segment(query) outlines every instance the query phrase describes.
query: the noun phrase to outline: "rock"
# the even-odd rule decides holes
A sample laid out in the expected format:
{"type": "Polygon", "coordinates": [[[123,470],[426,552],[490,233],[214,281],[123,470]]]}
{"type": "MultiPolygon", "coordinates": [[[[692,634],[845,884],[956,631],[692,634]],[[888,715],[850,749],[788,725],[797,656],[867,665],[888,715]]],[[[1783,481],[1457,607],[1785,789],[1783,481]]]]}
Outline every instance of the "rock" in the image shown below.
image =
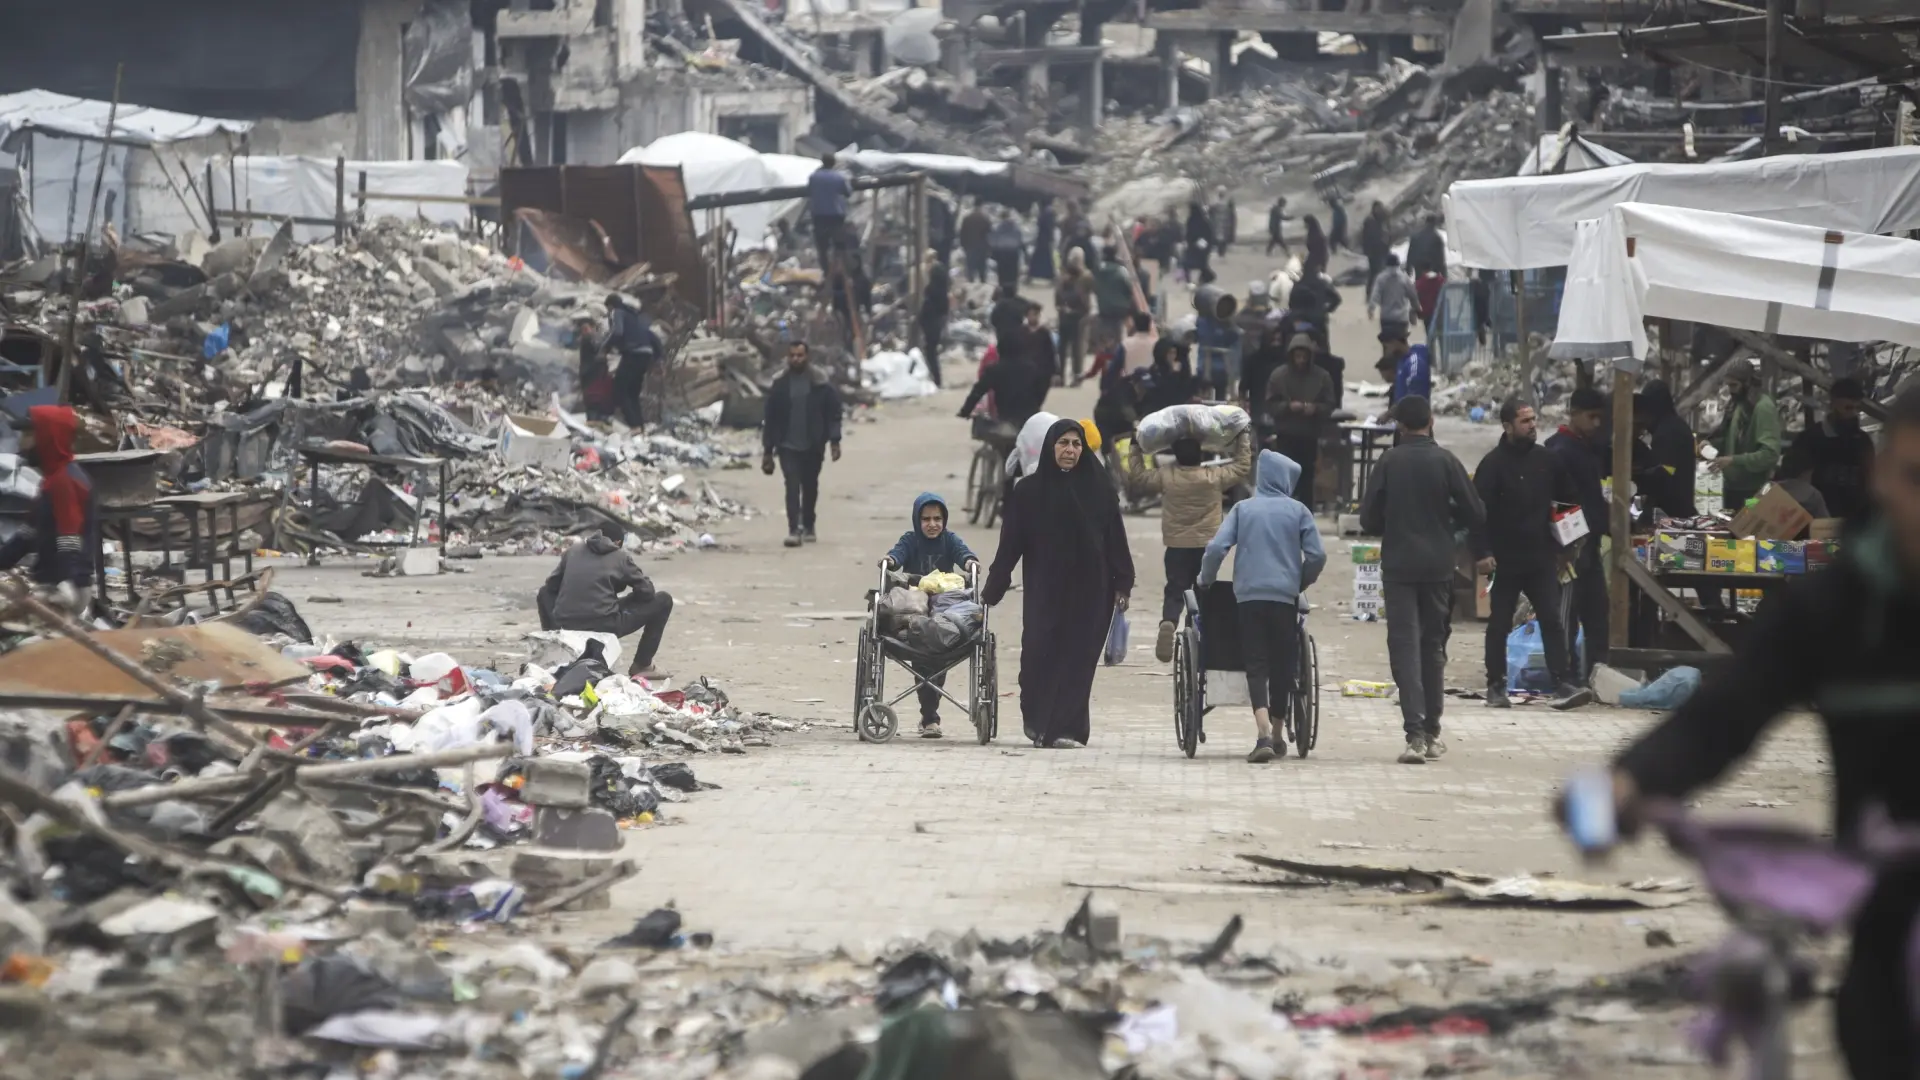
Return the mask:
{"type": "Polygon", "coordinates": [[[120,308],[120,320],[123,325],[132,326],[146,326],[150,319],[150,305],[147,298],[136,296],[123,301],[120,308]]]}
{"type": "Polygon", "coordinates": [[[38,1031],[46,1025],[51,1013],[51,1004],[47,996],[36,989],[21,985],[0,985],[0,1030],[24,1031],[31,1032],[38,1031]]]}
{"type": "Polygon", "coordinates": [[[525,771],[525,782],[520,793],[522,801],[540,807],[571,808],[584,808],[590,805],[591,768],[584,762],[559,761],[548,759],[536,759],[527,763],[525,771]]]}
{"type": "Polygon", "coordinates": [[[401,552],[397,559],[397,572],[402,576],[431,576],[441,573],[441,565],[438,550],[432,547],[411,547],[401,552]]]}
{"type": "Polygon", "coordinates": [[[415,273],[432,288],[434,294],[442,298],[447,298],[464,291],[464,286],[448,269],[432,259],[422,258],[415,262],[415,273]]]}
{"type": "Polygon", "coordinates": [[[580,972],[575,987],[583,997],[592,998],[631,989],[640,983],[640,974],[637,967],[631,960],[617,956],[603,956],[592,961],[580,972]]]}
{"type": "Polygon", "coordinates": [[[173,952],[182,946],[211,941],[218,926],[219,910],[202,901],[166,896],[150,898],[100,922],[100,930],[109,937],[141,940],[149,945],[148,951],[156,954],[173,952]]]}
{"type": "Polygon", "coordinates": [[[412,912],[403,905],[371,901],[355,898],[347,901],[343,908],[343,915],[348,927],[359,935],[377,931],[393,938],[402,938],[412,933],[418,924],[412,912]]]}
{"type": "Polygon", "coordinates": [[[535,816],[535,843],[570,850],[601,851],[617,851],[622,846],[617,821],[610,811],[597,808],[570,810],[554,808],[541,808],[535,816]]]}

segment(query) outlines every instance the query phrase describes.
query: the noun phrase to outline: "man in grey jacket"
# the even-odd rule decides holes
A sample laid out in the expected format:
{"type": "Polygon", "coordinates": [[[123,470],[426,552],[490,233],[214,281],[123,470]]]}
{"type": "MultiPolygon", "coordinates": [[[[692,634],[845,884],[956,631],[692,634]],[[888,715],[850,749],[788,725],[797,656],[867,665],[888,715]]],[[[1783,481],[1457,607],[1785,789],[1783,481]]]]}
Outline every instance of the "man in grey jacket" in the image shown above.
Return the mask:
{"type": "Polygon", "coordinates": [[[624,533],[620,526],[610,523],[568,549],[535,598],[543,629],[607,633],[621,638],[637,632],[641,634],[628,674],[650,678],[664,677],[652,666],[674,604],[671,595],[658,589],[621,545],[624,533]]]}
{"type": "Polygon", "coordinates": [[[1274,370],[1267,380],[1265,404],[1273,435],[1274,449],[1299,464],[1302,476],[1292,496],[1311,510],[1315,505],[1315,477],[1320,437],[1334,409],[1339,394],[1329,373],[1316,362],[1317,344],[1309,334],[1295,334],[1288,347],[1287,362],[1274,370]]]}
{"type": "Polygon", "coordinates": [[[1387,619],[1390,668],[1399,693],[1407,746],[1398,759],[1402,764],[1419,764],[1440,757],[1447,749],[1439,737],[1445,684],[1446,646],[1450,633],[1457,533],[1482,528],[1486,512],[1459,459],[1433,441],[1431,408],[1425,396],[1404,397],[1393,409],[1401,440],[1372,469],[1361,508],[1361,531],[1382,537],[1381,563],[1387,619]]]}

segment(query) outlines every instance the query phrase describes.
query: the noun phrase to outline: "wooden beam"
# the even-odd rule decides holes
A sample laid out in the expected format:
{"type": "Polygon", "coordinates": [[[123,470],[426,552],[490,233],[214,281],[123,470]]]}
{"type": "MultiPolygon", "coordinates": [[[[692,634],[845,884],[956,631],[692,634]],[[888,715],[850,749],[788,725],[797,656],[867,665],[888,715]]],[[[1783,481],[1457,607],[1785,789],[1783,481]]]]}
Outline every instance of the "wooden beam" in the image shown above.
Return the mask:
{"type": "MultiPolygon", "coordinates": [[[[1830,390],[1833,382],[1832,377],[1777,346],[1760,333],[1739,329],[1725,328],[1727,333],[1735,340],[1780,367],[1811,381],[1824,390],[1830,390]]],[[[1862,402],[1862,409],[1879,420],[1888,419],[1888,412],[1882,405],[1870,398],[1862,402]]]]}
{"type": "Polygon", "coordinates": [[[1446,38],[1451,30],[1451,20],[1436,15],[1363,13],[1340,11],[1292,11],[1263,8],[1253,9],[1210,7],[1197,9],[1151,13],[1144,21],[1146,26],[1157,31],[1180,33],[1212,33],[1246,31],[1302,33],[1328,32],[1361,35],[1413,35],[1446,38]]]}
{"type": "Polygon", "coordinates": [[[1616,564],[1626,572],[1627,579],[1639,585],[1661,608],[1671,614],[1684,631],[1707,651],[1718,654],[1730,654],[1732,650],[1683,603],[1638,562],[1628,558],[1616,564]]]}

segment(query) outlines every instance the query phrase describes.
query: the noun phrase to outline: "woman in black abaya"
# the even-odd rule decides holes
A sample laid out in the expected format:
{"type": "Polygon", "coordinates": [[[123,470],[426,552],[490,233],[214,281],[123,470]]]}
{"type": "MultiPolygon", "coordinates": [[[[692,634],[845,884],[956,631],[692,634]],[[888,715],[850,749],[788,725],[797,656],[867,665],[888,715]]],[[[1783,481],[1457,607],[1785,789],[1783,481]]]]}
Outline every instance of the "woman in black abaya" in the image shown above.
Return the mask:
{"type": "Polygon", "coordinates": [[[1048,430],[1036,471],[1016,484],[1004,514],[999,546],[983,593],[986,604],[997,605],[1010,588],[1015,565],[1024,561],[1023,635],[1019,682],[1025,733],[1038,746],[1079,749],[1090,737],[1090,691],[1114,609],[1124,610],[1134,583],[1134,569],[1114,488],[1094,453],[1086,448],[1084,431],[1078,421],[1059,420],[1048,430]]]}

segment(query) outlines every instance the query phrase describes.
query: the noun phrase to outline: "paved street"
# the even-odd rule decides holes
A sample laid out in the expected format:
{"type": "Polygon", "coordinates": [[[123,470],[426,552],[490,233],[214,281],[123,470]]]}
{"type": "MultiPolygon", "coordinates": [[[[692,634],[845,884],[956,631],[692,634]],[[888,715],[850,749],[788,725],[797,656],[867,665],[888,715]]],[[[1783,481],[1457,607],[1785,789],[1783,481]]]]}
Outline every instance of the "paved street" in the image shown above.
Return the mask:
{"type": "MultiPolygon", "coordinates": [[[[1684,946],[1709,943],[1720,918],[1704,897],[1670,910],[1619,912],[1411,906],[1379,889],[1247,887],[1271,876],[1235,857],[1249,851],[1322,862],[1370,862],[1504,874],[1527,871],[1607,884],[1685,872],[1654,843],[1601,867],[1582,867],[1545,817],[1550,791],[1574,764],[1602,760],[1651,716],[1597,707],[1562,715],[1537,706],[1497,714],[1472,701],[1452,704],[1445,720],[1451,754],[1419,768],[1394,764],[1402,736],[1392,702],[1339,696],[1344,679],[1387,679],[1383,625],[1351,622],[1338,602],[1351,594],[1346,541],[1326,534],[1331,568],[1313,593],[1323,695],[1320,745],[1311,760],[1248,766],[1251,718],[1232,709],[1208,717],[1212,741],[1189,761],[1174,746],[1169,672],[1151,658],[1151,615],[1161,584],[1157,517],[1127,519],[1139,576],[1132,656],[1096,680],[1092,745],[1080,752],[1033,750],[1017,737],[1018,598],[994,611],[1002,680],[1002,740],[980,748],[958,715],[938,743],[906,735],[880,747],[856,742],[851,727],[854,638],[875,561],[907,524],[912,497],[928,488],[960,500],[970,450],[954,389],[931,399],[889,405],[849,421],[845,460],[825,470],[818,546],[782,549],[779,480],[744,471],[714,474],[717,485],[763,510],[717,533],[722,549],[649,560],[649,571],[678,600],[660,662],[681,680],[711,674],[743,708],[817,720],[815,730],[743,756],[696,759],[698,776],[725,788],[671,808],[671,824],[629,834],[628,848],[643,868],[580,933],[597,935],[668,899],[729,947],[818,950],[946,929],[1012,936],[1061,924],[1089,886],[1111,891],[1128,932],[1203,940],[1236,912],[1248,920],[1244,944],[1391,973],[1390,961],[1467,957],[1511,971],[1610,972],[1657,959],[1644,940],[1649,927],[1669,928],[1684,946]]],[[[363,579],[359,563],[284,571],[280,583],[318,629],[338,636],[446,648],[474,662],[516,654],[519,635],[537,627],[532,594],[552,564],[548,558],[487,558],[466,574],[427,579],[363,579]],[[346,597],[343,605],[306,604],[314,593],[346,597]]],[[[1705,803],[1819,823],[1825,816],[1824,747],[1810,722],[1783,725],[1756,760],[1705,803]]],[[[1458,623],[1449,683],[1479,686],[1481,623],[1458,623]]],[[[1091,390],[1057,392],[1048,407],[1072,416],[1091,414],[1091,390]]],[[[982,558],[991,558],[996,533],[955,523],[982,558]]],[[[1807,1045],[1826,1045],[1824,1022],[1807,1025],[1807,1045]]]]}

